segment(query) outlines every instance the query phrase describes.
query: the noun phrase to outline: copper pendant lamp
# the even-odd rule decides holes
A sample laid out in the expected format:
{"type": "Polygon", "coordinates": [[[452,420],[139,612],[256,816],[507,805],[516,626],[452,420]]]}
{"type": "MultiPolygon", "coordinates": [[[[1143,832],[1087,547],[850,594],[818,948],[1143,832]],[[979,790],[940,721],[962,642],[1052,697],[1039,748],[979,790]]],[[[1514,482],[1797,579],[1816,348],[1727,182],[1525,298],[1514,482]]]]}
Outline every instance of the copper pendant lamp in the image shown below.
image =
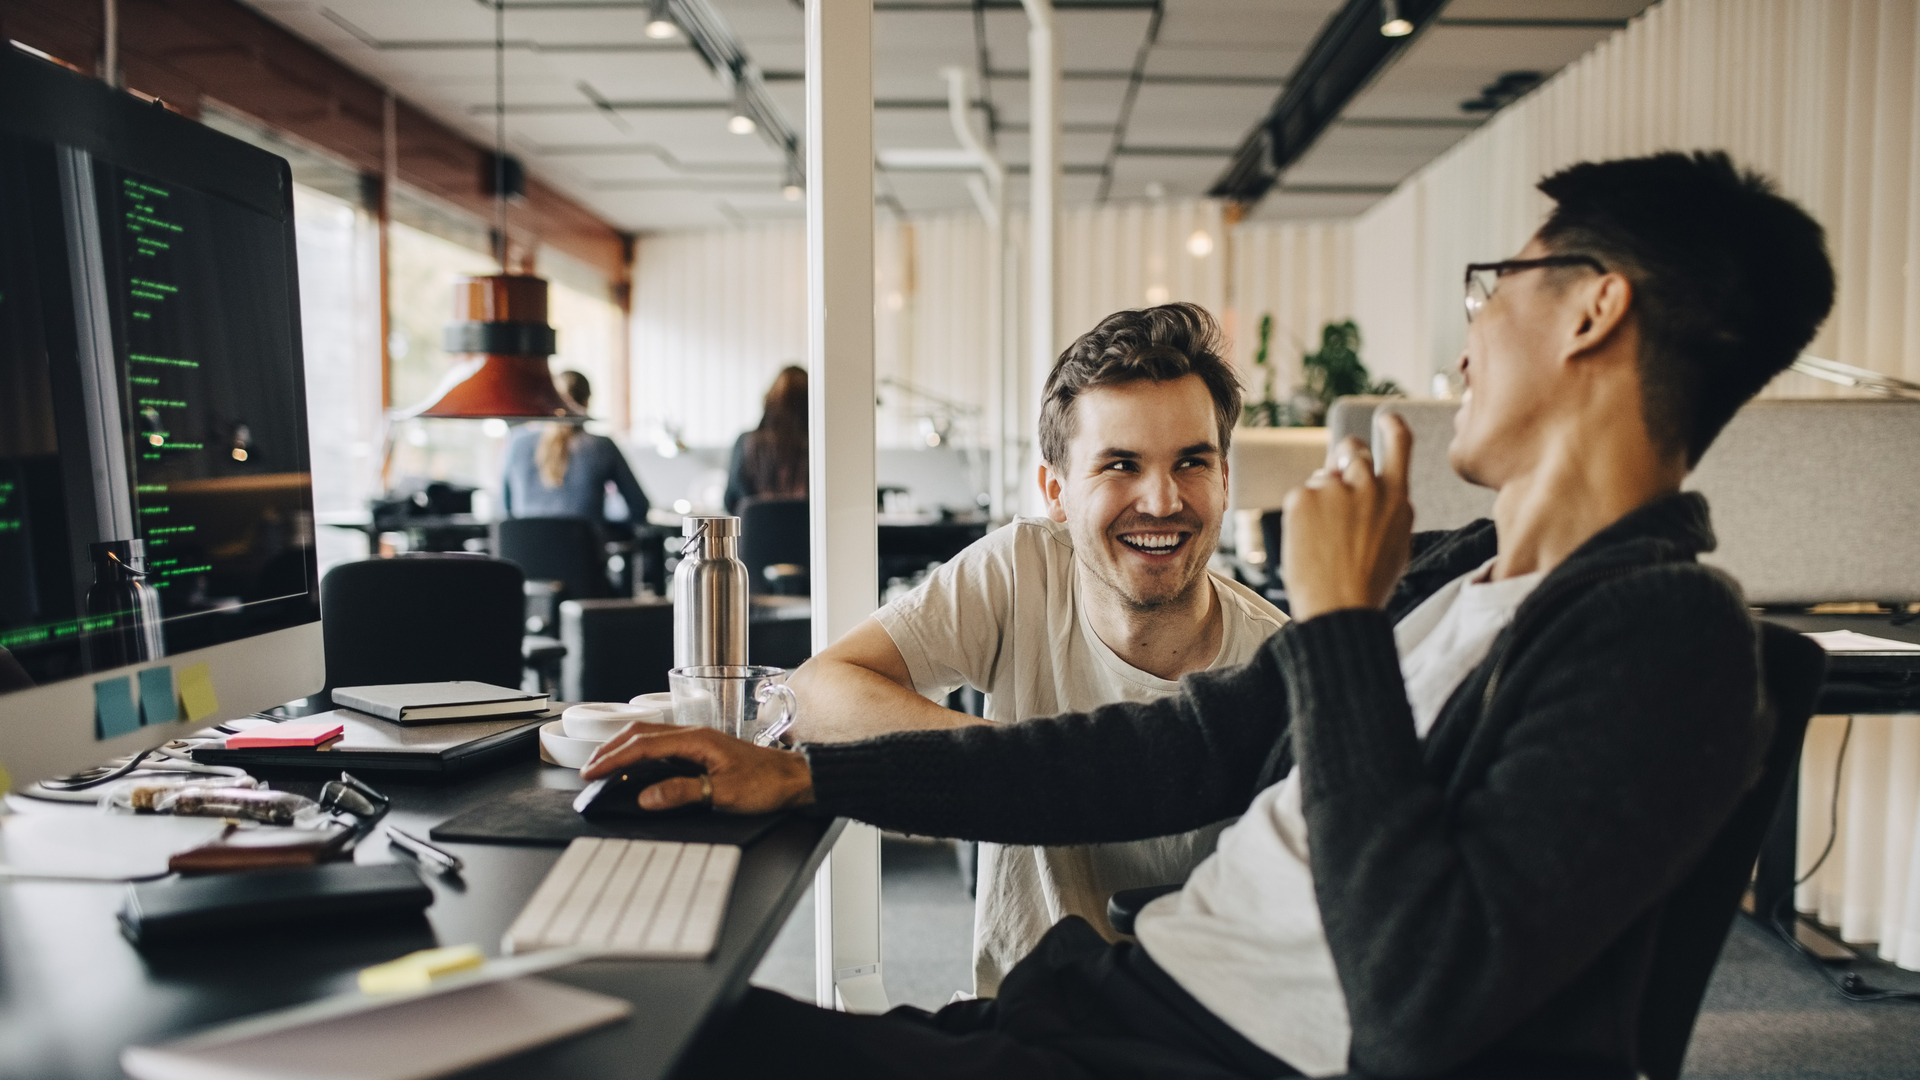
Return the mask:
{"type": "Polygon", "coordinates": [[[394,419],[433,418],[585,421],[588,414],[558,391],[549,371],[548,357],[555,353],[556,333],[547,320],[548,283],[539,277],[510,271],[506,211],[509,197],[524,184],[518,165],[505,156],[504,0],[495,0],[495,146],[490,176],[496,216],[494,234],[501,274],[457,277],[454,283],[454,321],[445,328],[443,346],[452,360],[452,367],[424,403],[396,414],[394,419]]]}
{"type": "Polygon", "coordinates": [[[425,404],[406,411],[402,417],[531,420],[586,420],[587,414],[559,392],[549,372],[548,357],[555,351],[556,333],[547,322],[547,281],[532,275],[503,273],[457,278],[454,287],[454,321],[445,328],[444,349],[454,360],[451,368],[425,404]]]}

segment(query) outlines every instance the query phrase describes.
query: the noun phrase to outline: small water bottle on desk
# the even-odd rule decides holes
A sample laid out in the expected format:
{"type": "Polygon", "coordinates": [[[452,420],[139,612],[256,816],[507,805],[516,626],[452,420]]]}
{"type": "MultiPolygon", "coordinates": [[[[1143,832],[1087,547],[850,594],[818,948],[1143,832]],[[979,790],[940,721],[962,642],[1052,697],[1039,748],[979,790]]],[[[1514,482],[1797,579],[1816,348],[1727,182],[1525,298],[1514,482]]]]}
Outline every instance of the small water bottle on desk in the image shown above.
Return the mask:
{"type": "Polygon", "coordinates": [[[672,585],[674,632],[674,667],[748,664],[748,577],[745,565],[738,557],[740,518],[731,516],[689,516],[683,520],[683,547],[672,585]]]}

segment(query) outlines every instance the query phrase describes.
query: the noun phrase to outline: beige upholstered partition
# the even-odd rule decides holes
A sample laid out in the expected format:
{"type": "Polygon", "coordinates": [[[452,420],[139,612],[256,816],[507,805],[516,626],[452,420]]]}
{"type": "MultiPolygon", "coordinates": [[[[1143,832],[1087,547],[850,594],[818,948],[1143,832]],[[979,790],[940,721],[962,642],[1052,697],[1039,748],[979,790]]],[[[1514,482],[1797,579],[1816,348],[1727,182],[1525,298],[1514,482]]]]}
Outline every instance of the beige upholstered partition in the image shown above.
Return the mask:
{"type": "Polygon", "coordinates": [[[1338,398],[1329,412],[1329,439],[1337,441],[1350,436],[1372,443],[1372,419],[1376,409],[1384,408],[1405,418],[1412,431],[1414,442],[1409,481],[1417,531],[1453,529],[1491,515],[1494,493],[1461,480],[1448,463],[1447,450],[1452,438],[1452,423],[1459,402],[1368,396],[1338,398]]]}
{"type": "Polygon", "coordinates": [[[1241,428],[1234,432],[1228,458],[1229,505],[1237,511],[1261,511],[1279,509],[1288,491],[1304,482],[1325,461],[1328,433],[1326,428],[1302,427],[1298,428],[1241,428]]]}
{"type": "Polygon", "coordinates": [[[1730,422],[1685,485],[1708,498],[1720,548],[1706,559],[1740,579],[1751,603],[1770,606],[1801,606],[1834,601],[1920,601],[1920,402],[1879,400],[1775,400],[1752,401],[1730,422]]]}

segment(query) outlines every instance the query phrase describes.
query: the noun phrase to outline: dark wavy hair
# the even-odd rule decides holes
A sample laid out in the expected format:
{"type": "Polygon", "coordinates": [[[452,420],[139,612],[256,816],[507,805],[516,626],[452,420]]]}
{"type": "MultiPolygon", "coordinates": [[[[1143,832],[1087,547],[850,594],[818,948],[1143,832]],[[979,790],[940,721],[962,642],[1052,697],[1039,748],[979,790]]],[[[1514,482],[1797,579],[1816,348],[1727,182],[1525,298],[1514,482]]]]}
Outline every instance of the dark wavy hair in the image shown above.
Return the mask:
{"type": "Polygon", "coordinates": [[[1592,255],[1633,283],[1632,312],[1639,322],[1643,415],[1651,438],[1664,449],[1683,448],[1692,467],[1739,408],[1793,362],[1827,316],[1834,302],[1835,278],[1820,225],[1758,173],[1739,170],[1723,151],[1707,151],[1578,164],[1544,179],[1537,187],[1557,204],[1537,236],[1554,253],[1592,255]]]}
{"type": "Polygon", "coordinates": [[[765,397],[763,415],[759,425],[747,438],[744,457],[744,470],[749,489],[755,496],[779,498],[802,498],[808,493],[808,443],[807,372],[799,366],[789,365],[777,374],[765,397]]]}
{"type": "Polygon", "coordinates": [[[1077,426],[1073,404],[1085,390],[1148,379],[1163,383],[1191,374],[1200,376],[1213,399],[1218,425],[1218,446],[1224,455],[1241,412],[1241,386],[1230,362],[1225,358],[1226,342],[1216,322],[1204,309],[1192,303],[1181,302],[1121,312],[1110,315],[1068,347],[1058,358],[1046,383],[1038,426],[1041,451],[1048,464],[1063,465],[1077,426]]]}

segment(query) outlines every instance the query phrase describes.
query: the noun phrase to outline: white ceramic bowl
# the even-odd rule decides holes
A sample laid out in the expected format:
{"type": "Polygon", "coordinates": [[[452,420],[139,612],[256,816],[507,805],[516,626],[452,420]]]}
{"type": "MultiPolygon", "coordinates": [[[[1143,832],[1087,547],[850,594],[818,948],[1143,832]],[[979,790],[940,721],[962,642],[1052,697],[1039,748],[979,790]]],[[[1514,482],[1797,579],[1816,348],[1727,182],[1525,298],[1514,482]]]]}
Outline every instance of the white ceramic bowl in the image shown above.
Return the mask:
{"type": "Polygon", "coordinates": [[[605,741],[619,734],[630,722],[639,721],[662,725],[668,721],[659,709],[625,703],[584,703],[569,707],[561,716],[563,730],[569,738],[597,741],[605,741]]]}
{"type": "Polygon", "coordinates": [[[675,724],[673,698],[671,692],[655,692],[636,696],[629,701],[630,705],[647,707],[660,710],[663,714],[662,723],[675,724]]]}
{"type": "Polygon", "coordinates": [[[572,738],[564,733],[562,720],[556,719],[543,724],[540,729],[540,743],[544,756],[553,763],[568,768],[581,769],[604,741],[572,738]]]}

